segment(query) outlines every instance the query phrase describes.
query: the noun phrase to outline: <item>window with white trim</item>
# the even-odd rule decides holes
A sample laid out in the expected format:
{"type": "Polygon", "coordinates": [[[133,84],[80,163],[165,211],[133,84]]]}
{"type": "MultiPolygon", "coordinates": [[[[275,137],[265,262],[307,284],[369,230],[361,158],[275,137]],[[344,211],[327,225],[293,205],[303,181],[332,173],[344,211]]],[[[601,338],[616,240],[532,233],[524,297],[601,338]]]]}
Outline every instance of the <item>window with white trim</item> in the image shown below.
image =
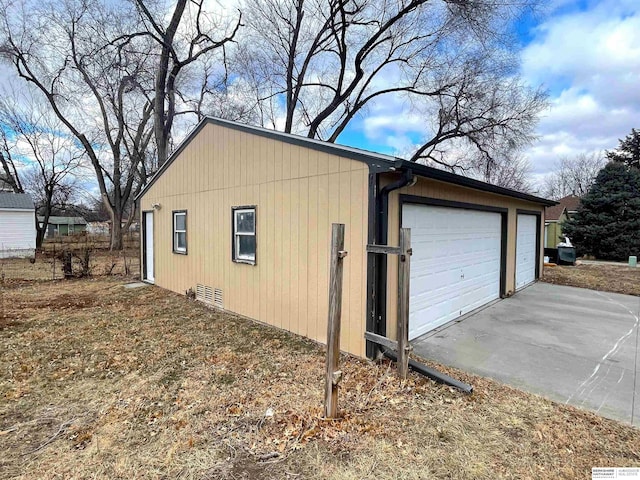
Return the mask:
{"type": "Polygon", "coordinates": [[[243,263],[256,264],[256,207],[239,207],[233,209],[233,261],[243,263]]]}
{"type": "Polygon", "coordinates": [[[187,211],[175,211],[173,214],[173,249],[174,253],[187,254],[187,211]]]}

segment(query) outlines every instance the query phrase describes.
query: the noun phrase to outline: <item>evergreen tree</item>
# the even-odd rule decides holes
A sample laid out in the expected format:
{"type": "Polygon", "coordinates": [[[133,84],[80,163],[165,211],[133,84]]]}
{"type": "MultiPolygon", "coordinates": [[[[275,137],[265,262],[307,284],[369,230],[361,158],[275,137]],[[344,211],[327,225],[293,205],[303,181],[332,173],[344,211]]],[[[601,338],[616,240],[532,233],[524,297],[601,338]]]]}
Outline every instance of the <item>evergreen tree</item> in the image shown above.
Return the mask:
{"type": "Polygon", "coordinates": [[[593,255],[600,259],[625,260],[630,255],[640,255],[640,170],[619,162],[611,162],[599,172],[594,184],[582,201],[578,212],[569,220],[563,223],[563,231],[581,253],[593,255]]]}
{"type": "Polygon", "coordinates": [[[620,145],[616,151],[608,151],[606,155],[608,159],[616,162],[623,163],[631,167],[640,168],[640,132],[633,128],[631,134],[627,135],[624,140],[619,140],[620,145]]]}

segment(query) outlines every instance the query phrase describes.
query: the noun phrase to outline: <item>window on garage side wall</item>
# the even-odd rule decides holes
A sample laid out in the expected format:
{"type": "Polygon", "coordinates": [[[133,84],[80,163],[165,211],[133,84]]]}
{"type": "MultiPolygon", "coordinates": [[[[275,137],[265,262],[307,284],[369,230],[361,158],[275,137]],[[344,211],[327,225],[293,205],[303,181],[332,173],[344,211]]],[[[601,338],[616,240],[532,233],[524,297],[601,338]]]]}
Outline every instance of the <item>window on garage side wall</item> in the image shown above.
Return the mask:
{"type": "Polygon", "coordinates": [[[187,252],[187,210],[173,211],[173,253],[186,254],[187,252]]]}
{"type": "Polygon", "coordinates": [[[256,264],[256,206],[249,206],[247,207],[234,207],[232,211],[233,215],[233,261],[240,263],[256,264]]]}

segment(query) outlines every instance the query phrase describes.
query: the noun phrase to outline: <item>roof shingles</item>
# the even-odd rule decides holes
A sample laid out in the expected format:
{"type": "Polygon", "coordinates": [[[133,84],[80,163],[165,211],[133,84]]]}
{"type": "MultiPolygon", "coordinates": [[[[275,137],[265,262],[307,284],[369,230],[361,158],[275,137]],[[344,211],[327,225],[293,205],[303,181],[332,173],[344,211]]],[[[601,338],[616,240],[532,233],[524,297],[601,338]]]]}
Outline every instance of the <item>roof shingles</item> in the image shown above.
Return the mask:
{"type": "Polygon", "coordinates": [[[573,212],[577,211],[580,204],[580,197],[569,195],[559,200],[559,204],[545,208],[545,221],[558,221],[562,215],[566,208],[566,212],[573,212]]]}
{"type": "Polygon", "coordinates": [[[35,210],[34,204],[31,198],[28,194],[20,193],[4,192],[0,192],[0,209],[35,210]]]}
{"type": "MultiPolygon", "coordinates": [[[[48,220],[48,224],[59,225],[86,225],[87,221],[82,217],[57,216],[50,216],[48,220]]],[[[44,216],[38,216],[38,221],[43,222],[44,220],[44,216]]]]}

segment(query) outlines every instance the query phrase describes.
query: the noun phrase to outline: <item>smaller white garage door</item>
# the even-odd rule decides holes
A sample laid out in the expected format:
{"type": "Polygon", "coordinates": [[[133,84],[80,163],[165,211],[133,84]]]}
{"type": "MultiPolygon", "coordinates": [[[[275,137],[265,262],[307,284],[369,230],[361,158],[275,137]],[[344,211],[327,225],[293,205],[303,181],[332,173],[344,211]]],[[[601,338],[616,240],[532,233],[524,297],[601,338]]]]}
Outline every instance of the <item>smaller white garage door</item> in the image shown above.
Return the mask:
{"type": "Polygon", "coordinates": [[[502,217],[500,213],[434,206],[404,204],[402,211],[402,227],[411,228],[411,241],[413,253],[411,260],[409,339],[413,339],[500,297],[501,266],[502,217]]]}
{"type": "Polygon", "coordinates": [[[537,215],[517,214],[517,232],[516,255],[516,289],[519,289],[535,281],[536,273],[537,231],[537,215]]]}

